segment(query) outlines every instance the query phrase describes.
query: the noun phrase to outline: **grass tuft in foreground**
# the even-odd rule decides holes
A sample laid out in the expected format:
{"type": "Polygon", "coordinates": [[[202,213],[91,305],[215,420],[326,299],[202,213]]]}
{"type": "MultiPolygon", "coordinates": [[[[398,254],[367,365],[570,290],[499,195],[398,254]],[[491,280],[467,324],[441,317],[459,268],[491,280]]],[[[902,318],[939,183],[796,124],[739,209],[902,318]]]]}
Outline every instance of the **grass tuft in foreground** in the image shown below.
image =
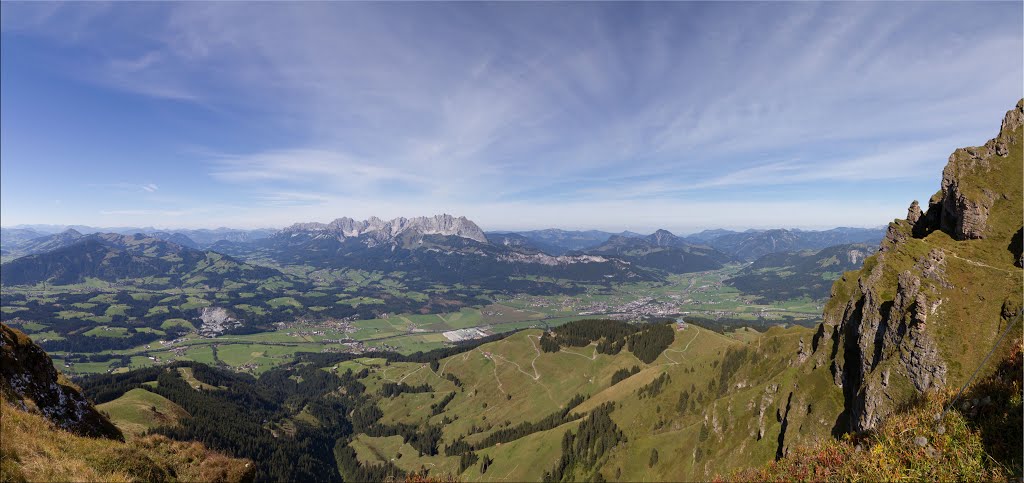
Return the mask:
{"type": "Polygon", "coordinates": [[[252,479],[254,466],[246,460],[232,458],[209,450],[199,443],[175,441],[160,435],[145,436],[125,443],[108,439],[78,436],[60,429],[39,415],[23,411],[5,401],[0,401],[3,423],[0,427],[0,481],[105,481],[109,482],[152,481],[248,481],[252,479]]]}

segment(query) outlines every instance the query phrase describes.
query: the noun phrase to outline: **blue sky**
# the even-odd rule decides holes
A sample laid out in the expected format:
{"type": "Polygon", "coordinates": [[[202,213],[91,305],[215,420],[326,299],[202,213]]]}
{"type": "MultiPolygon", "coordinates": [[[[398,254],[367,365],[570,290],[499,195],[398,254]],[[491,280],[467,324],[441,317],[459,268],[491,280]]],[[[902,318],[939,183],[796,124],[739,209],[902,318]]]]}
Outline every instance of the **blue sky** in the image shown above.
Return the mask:
{"type": "Polygon", "coordinates": [[[682,233],[704,228],[878,226],[903,215],[911,199],[927,199],[938,187],[942,167],[955,147],[981,144],[996,134],[1002,115],[1022,96],[1024,44],[1021,3],[550,3],[110,3],[28,4],[3,2],[0,89],[0,222],[177,227],[277,227],[300,221],[426,215],[444,212],[468,216],[486,229],[575,228],[646,231],[661,227],[682,233]]]}

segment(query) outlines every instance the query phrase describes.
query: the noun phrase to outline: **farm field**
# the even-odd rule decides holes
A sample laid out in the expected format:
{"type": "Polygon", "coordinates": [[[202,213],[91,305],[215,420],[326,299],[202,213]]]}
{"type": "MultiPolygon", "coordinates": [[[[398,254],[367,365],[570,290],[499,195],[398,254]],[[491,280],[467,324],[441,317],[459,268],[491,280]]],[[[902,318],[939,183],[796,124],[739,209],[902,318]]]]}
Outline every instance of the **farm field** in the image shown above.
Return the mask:
{"type": "MultiPolygon", "coordinates": [[[[55,362],[62,370],[74,374],[120,371],[184,360],[225,366],[257,375],[292,359],[297,352],[345,352],[355,350],[389,350],[405,353],[424,352],[452,344],[445,332],[476,327],[489,334],[533,328],[548,328],[584,318],[611,317],[629,320],[688,316],[707,326],[717,320],[727,321],[720,330],[739,331],[746,324],[760,331],[776,324],[810,325],[820,318],[821,302],[809,300],[792,300],[761,305],[723,282],[740,270],[742,266],[730,266],[720,270],[669,276],[666,282],[649,282],[587,287],[582,293],[572,296],[496,295],[490,305],[463,307],[457,311],[431,314],[409,313],[383,313],[377,318],[349,321],[303,319],[278,322],[274,331],[202,337],[196,331],[203,321],[183,318],[180,311],[169,315],[154,326],[131,329],[110,325],[107,319],[124,316],[128,305],[115,303],[126,298],[113,293],[102,292],[87,296],[60,314],[98,319],[93,326],[82,329],[81,334],[110,340],[148,334],[158,339],[126,348],[96,351],[83,360],[81,354],[52,349],[55,362]],[[102,316],[84,312],[103,308],[102,316]],[[170,332],[187,334],[173,339],[170,332]]],[[[156,302],[156,309],[167,306],[206,306],[218,295],[191,291],[180,291],[176,294],[146,292],[130,293],[130,299],[156,302]]],[[[57,321],[15,321],[8,322],[24,330],[37,341],[59,340],[64,337],[48,325],[57,321]]],[[[274,306],[295,306],[295,297],[270,299],[274,306]]],[[[23,311],[19,305],[4,305],[5,316],[10,317],[23,311]]],[[[247,306],[237,313],[243,318],[247,310],[259,310],[247,306]]],[[[75,290],[87,290],[84,286],[74,286],[75,290]]]]}

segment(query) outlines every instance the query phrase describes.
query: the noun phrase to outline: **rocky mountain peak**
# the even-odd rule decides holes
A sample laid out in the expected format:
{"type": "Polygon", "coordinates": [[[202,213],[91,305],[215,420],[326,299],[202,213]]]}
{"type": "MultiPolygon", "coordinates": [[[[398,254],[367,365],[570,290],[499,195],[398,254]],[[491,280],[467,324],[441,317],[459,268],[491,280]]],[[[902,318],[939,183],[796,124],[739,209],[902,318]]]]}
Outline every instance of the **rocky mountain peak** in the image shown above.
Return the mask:
{"type": "Polygon", "coordinates": [[[281,230],[281,232],[286,233],[305,231],[322,231],[328,229],[328,225],[322,223],[314,222],[298,222],[300,223],[295,223],[281,230]]]}
{"type": "Polygon", "coordinates": [[[437,234],[450,236],[453,235],[471,239],[485,244],[487,240],[482,230],[473,222],[462,216],[456,218],[448,214],[441,214],[429,218],[425,217],[415,218],[409,221],[409,227],[414,228],[422,234],[437,234]]]}
{"type": "Polygon", "coordinates": [[[473,222],[465,217],[457,217],[447,214],[443,214],[430,217],[396,218],[386,221],[374,216],[362,221],[357,221],[347,217],[338,218],[328,224],[316,223],[296,223],[282,230],[282,234],[290,235],[299,233],[326,234],[333,236],[340,240],[368,235],[378,242],[388,241],[406,234],[456,236],[473,240],[482,243],[487,243],[487,239],[482,230],[473,222]]]}
{"type": "Polygon", "coordinates": [[[668,231],[663,229],[659,229],[649,236],[650,240],[657,246],[670,246],[677,245],[680,241],[679,237],[668,231]]]}
{"type": "Polygon", "coordinates": [[[1019,132],[1024,121],[1024,99],[1004,115],[999,134],[982,146],[955,149],[943,171],[940,190],[930,198],[926,216],[917,221],[915,230],[922,233],[939,229],[948,233],[957,240],[978,239],[983,238],[988,234],[987,224],[991,208],[999,196],[998,180],[989,180],[989,175],[997,165],[1003,163],[1002,159],[1009,157],[1012,147],[1021,143],[1019,132]]]}
{"type": "Polygon", "coordinates": [[[916,223],[921,218],[922,214],[918,200],[914,200],[908,209],[908,214],[906,220],[912,224],[916,223]]]}

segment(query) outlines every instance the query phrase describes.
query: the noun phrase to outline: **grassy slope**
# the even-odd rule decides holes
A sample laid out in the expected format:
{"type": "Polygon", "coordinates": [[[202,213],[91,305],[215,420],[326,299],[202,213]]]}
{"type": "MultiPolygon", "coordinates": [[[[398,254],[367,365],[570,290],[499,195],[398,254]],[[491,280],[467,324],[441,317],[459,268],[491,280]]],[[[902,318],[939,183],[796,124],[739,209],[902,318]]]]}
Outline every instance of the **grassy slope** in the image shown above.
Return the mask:
{"type": "MultiPolygon", "coordinates": [[[[775,328],[762,334],[746,330],[739,339],[691,325],[687,330],[678,332],[672,345],[652,364],[644,364],[626,350],[615,356],[595,354],[594,347],[568,348],[556,353],[539,352],[538,330],[527,331],[442,360],[437,373],[424,363],[360,364],[352,369],[370,368],[370,375],[362,380],[373,393],[385,382],[430,385],[434,391],[381,399],[378,404],[385,414],[381,421],[440,424],[445,417],[455,420],[444,426],[444,446],[463,435],[473,444],[507,421],[512,425],[525,421],[536,421],[563,407],[576,393],[588,396],[573,412],[584,413],[607,401],[617,403],[612,417],[628,438],[601,462],[601,473],[608,479],[645,480],[706,479],[720,471],[773,460],[776,453],[781,425],[775,414],[799,379],[806,393],[815,395],[814,401],[793,401],[806,406],[813,402],[820,420],[799,421],[802,434],[826,438],[843,403],[827,372],[813,370],[810,363],[800,364],[795,359],[801,339],[809,346],[813,332],[805,327],[775,328]],[[719,392],[723,360],[729,351],[745,350],[742,362],[726,382],[728,390],[719,392]],[[658,396],[640,398],[637,391],[664,373],[669,374],[669,381],[658,396]],[[617,369],[640,366],[641,372],[611,387],[611,376],[617,369]],[[456,396],[440,415],[430,416],[430,406],[454,390],[456,396]],[[703,401],[682,411],[676,406],[683,391],[703,401]],[[661,453],[659,463],[650,469],[646,457],[654,447],[661,453]],[[764,400],[763,435],[758,440],[758,411],[764,400]],[[464,384],[461,390],[442,376],[454,373],[464,384]],[[701,441],[701,429],[706,423],[709,428],[701,441]],[[779,387],[766,396],[766,388],[779,387]]],[[[457,476],[466,481],[485,481],[494,479],[537,480],[557,462],[563,432],[578,425],[577,421],[500,445],[476,450],[479,456],[489,455],[495,460],[487,474],[480,474],[478,463],[457,476]]],[[[411,471],[425,465],[437,474],[457,471],[457,459],[444,457],[420,457],[398,438],[368,438],[362,435],[353,444],[360,458],[367,462],[404,455],[393,463],[411,471]]]]}
{"type": "Polygon", "coordinates": [[[59,429],[38,415],[22,411],[5,401],[0,404],[4,422],[0,427],[0,481],[59,481],[71,479],[79,481],[243,481],[251,478],[250,464],[245,460],[231,458],[208,450],[200,444],[173,441],[161,436],[148,436],[125,443],[101,438],[80,437],[59,429]]]}
{"type": "Polygon", "coordinates": [[[372,437],[360,434],[351,444],[352,448],[356,450],[358,458],[364,463],[373,464],[390,461],[407,472],[416,472],[425,467],[436,474],[451,474],[456,472],[459,464],[458,457],[446,457],[442,456],[432,457],[419,456],[418,451],[410,445],[403,442],[402,436],[372,437]]]}
{"type": "Polygon", "coordinates": [[[220,388],[207,384],[195,378],[191,367],[179,367],[177,370],[182,379],[191,386],[196,389],[208,390],[216,390],[220,388]]]}
{"type": "Polygon", "coordinates": [[[943,232],[933,232],[924,241],[949,253],[954,253],[958,258],[947,257],[947,272],[954,287],[945,290],[942,298],[956,300],[956,305],[940,307],[936,314],[941,322],[930,325],[946,359],[961,362],[950,368],[950,384],[962,384],[994,341],[999,329],[1006,326],[1001,322],[1002,301],[1009,299],[1017,308],[1021,307],[1021,288],[1024,283],[1024,272],[1013,264],[1014,260],[1007,246],[1009,240],[1022,224],[1024,185],[1021,175],[1024,158],[1021,139],[1024,135],[1024,128],[1016,128],[1012,137],[1018,141],[1009,146],[1009,154],[1006,158],[995,157],[990,160],[991,170],[983,173],[976,172],[966,176],[967,187],[984,187],[1002,195],[994,203],[989,214],[985,238],[977,240],[955,241],[943,232]],[[963,287],[967,287],[979,296],[963,297],[963,287]]]}
{"type": "Polygon", "coordinates": [[[154,427],[168,425],[173,426],[181,419],[189,417],[188,412],[173,402],[159,395],[144,389],[135,388],[127,392],[117,399],[97,406],[99,410],[106,413],[119,429],[126,434],[139,435],[154,427]]]}
{"type": "Polygon", "coordinates": [[[561,456],[561,443],[564,433],[570,430],[575,431],[580,422],[576,420],[546,431],[535,433],[514,441],[479,451],[480,458],[483,459],[485,455],[491,457],[494,461],[485,473],[480,473],[480,463],[475,464],[459,475],[460,479],[468,481],[541,481],[544,471],[551,469],[561,456]]]}
{"type": "MultiPolygon", "coordinates": [[[[807,328],[794,327],[786,330],[773,329],[756,339],[745,342],[731,341],[718,334],[703,329],[700,336],[710,340],[697,339],[692,343],[700,350],[692,354],[680,354],[681,364],[663,366],[672,379],[661,394],[653,398],[640,399],[627,380],[608,391],[618,393],[614,399],[621,405],[611,414],[617,424],[625,431],[629,442],[614,449],[601,471],[607,479],[646,480],[703,480],[722,468],[733,468],[747,465],[754,461],[771,461],[777,450],[781,423],[776,417],[776,411],[785,407],[788,393],[809,370],[806,365],[796,364],[795,359],[800,338],[809,341],[812,332],[807,328]],[[721,365],[726,350],[741,351],[747,355],[732,377],[726,379],[727,391],[723,394],[717,386],[721,384],[721,365]],[[704,401],[684,410],[678,408],[679,394],[685,390],[692,398],[700,397],[704,401]],[[660,452],[659,463],[649,468],[647,455],[655,448],[660,452]],[[760,440],[757,434],[762,421],[765,430],[760,440]],[[757,415],[762,405],[766,406],[760,419],[757,415]],[[701,440],[702,428],[706,426],[706,436],[701,440]],[[712,380],[716,387],[708,388],[712,380]]],[[[842,403],[840,397],[831,390],[831,381],[812,382],[803,380],[806,390],[816,395],[814,402],[822,413],[837,412],[842,403]]],[[[826,424],[806,424],[803,432],[820,437],[827,435],[833,421],[826,424]]],[[[656,363],[666,359],[667,352],[656,363]]],[[[584,406],[594,405],[589,400],[584,406]]]]}

